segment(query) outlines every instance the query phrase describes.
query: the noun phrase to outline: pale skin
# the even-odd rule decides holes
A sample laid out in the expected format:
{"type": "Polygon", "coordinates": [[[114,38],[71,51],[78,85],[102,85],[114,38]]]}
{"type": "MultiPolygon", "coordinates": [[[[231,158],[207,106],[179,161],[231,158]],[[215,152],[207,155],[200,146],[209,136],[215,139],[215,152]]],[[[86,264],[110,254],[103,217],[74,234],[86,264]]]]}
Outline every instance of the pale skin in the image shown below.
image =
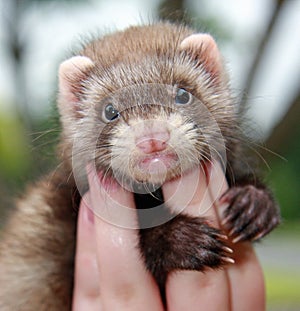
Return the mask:
{"type": "MultiPolygon", "coordinates": [[[[90,188],[89,195],[82,200],[79,214],[76,258],[75,267],[75,282],[73,304],[73,311],[112,311],[116,310],[129,311],[163,311],[164,309],[157,286],[153,278],[145,268],[137,247],[138,239],[137,230],[121,228],[112,224],[93,214],[90,208],[97,204],[104,206],[108,203],[108,196],[106,191],[99,191],[99,181],[92,171],[88,176],[90,188]]],[[[182,271],[171,274],[168,278],[166,286],[167,311],[195,310],[218,311],[265,311],[265,289],[262,271],[251,243],[231,243],[229,237],[227,245],[233,250],[232,257],[236,263],[229,263],[226,268],[214,271],[209,269],[204,273],[193,271],[182,271]]],[[[179,180],[174,180],[166,183],[163,187],[164,198],[172,208],[176,208],[176,202],[187,193],[184,188],[195,187],[195,179],[199,181],[195,192],[184,212],[190,215],[204,216],[210,219],[213,226],[220,227],[222,210],[226,207],[219,204],[217,199],[226,191],[227,187],[223,172],[219,164],[214,164],[211,169],[210,182],[206,181],[204,174],[201,170],[188,173],[179,180]],[[183,182],[184,187],[178,187],[178,182],[183,182]]],[[[113,198],[120,204],[134,209],[133,194],[120,187],[114,187],[113,192],[113,198]]],[[[132,224],[137,220],[132,219],[132,224]]]]}

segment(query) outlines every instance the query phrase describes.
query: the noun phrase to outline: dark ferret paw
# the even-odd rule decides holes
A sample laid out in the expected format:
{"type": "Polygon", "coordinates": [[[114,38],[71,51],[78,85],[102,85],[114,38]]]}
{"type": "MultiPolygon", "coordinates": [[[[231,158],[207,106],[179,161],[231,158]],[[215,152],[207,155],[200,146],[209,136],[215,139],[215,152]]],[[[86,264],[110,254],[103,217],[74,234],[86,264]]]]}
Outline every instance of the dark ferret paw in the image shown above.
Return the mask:
{"type": "Polygon", "coordinates": [[[206,221],[202,218],[196,217],[191,217],[183,215],[179,215],[162,226],[141,231],[141,247],[145,256],[146,264],[148,268],[156,278],[159,284],[164,284],[166,275],[175,270],[192,270],[203,271],[209,268],[219,268],[224,266],[229,263],[235,263],[231,256],[233,251],[226,245],[227,237],[219,230],[208,225],[206,221]],[[150,249],[147,245],[152,245],[150,249]]]}
{"type": "Polygon", "coordinates": [[[252,185],[248,185],[241,187],[235,187],[231,188],[221,197],[220,202],[229,204],[224,213],[224,217],[222,223],[223,227],[228,231],[228,235],[232,238],[232,242],[235,243],[241,241],[254,241],[258,240],[267,234],[280,223],[280,217],[278,208],[272,197],[267,189],[259,189],[252,185]]]}

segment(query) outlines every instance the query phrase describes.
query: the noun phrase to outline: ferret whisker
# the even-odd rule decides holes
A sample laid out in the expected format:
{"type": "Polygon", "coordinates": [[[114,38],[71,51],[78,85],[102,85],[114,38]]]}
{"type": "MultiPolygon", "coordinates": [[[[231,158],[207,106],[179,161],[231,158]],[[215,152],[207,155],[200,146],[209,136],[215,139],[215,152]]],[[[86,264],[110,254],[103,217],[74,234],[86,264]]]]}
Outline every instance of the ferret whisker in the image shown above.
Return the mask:
{"type": "Polygon", "coordinates": [[[53,134],[54,133],[56,134],[61,132],[61,129],[57,128],[57,129],[52,128],[54,129],[45,130],[37,132],[33,132],[28,135],[30,136],[34,136],[39,135],[32,140],[34,142],[40,139],[49,134],[53,134]]]}
{"type": "MultiPolygon", "coordinates": [[[[287,161],[287,159],[279,154],[275,152],[263,145],[255,142],[252,142],[251,144],[258,148],[262,149],[267,152],[275,156],[284,161],[287,161]]],[[[255,148],[254,149],[255,151],[255,148]]]]}
{"type": "Polygon", "coordinates": [[[43,147],[46,146],[48,147],[49,145],[53,145],[59,141],[56,139],[52,139],[54,140],[49,140],[46,142],[40,143],[31,147],[31,152],[38,150],[38,149],[43,147]]]}

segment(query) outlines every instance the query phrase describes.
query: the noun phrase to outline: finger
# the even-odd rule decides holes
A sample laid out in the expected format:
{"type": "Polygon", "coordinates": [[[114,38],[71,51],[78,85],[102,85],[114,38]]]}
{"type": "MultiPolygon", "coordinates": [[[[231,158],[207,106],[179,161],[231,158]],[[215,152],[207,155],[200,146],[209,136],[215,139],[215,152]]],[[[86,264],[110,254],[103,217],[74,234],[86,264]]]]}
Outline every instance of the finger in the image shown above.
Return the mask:
{"type": "Polygon", "coordinates": [[[83,311],[81,310],[99,311],[101,306],[99,284],[99,276],[96,258],[96,247],[93,214],[87,205],[87,197],[85,197],[80,206],[78,219],[75,264],[75,273],[73,297],[73,311],[83,311]]]}
{"type": "MultiPolygon", "coordinates": [[[[185,310],[230,310],[229,292],[227,274],[222,270],[214,271],[208,270],[204,273],[193,271],[183,271],[172,273],[167,280],[166,292],[168,307],[170,311],[185,310]]],[[[165,185],[163,189],[165,200],[173,209],[178,210],[177,202],[184,203],[181,198],[190,195],[186,208],[184,209],[184,213],[194,216],[206,217],[211,220],[212,225],[217,226],[217,218],[213,208],[213,203],[207,190],[206,181],[206,177],[203,171],[200,169],[188,173],[177,180],[173,180],[165,185]],[[193,189],[192,193],[189,189],[193,189]]]]}
{"type": "MultiPolygon", "coordinates": [[[[157,286],[153,278],[145,268],[144,263],[138,249],[138,235],[136,230],[119,227],[106,221],[100,217],[95,217],[95,227],[97,254],[97,259],[99,270],[99,276],[101,295],[101,300],[104,310],[128,310],[132,311],[137,310],[162,310],[161,300],[157,286]]],[[[108,191],[99,191],[98,178],[92,171],[88,176],[89,180],[92,205],[105,206],[108,215],[111,209],[115,216],[117,215],[116,211],[124,206],[134,210],[134,203],[132,194],[120,187],[114,187],[108,191]]],[[[134,224],[137,219],[126,219],[126,224],[134,224]]],[[[131,216],[126,213],[125,218],[131,216]]],[[[120,216],[125,216],[121,211],[120,216]]]]}
{"type": "MultiPolygon", "coordinates": [[[[228,266],[227,271],[229,279],[231,290],[232,311],[236,311],[243,310],[247,311],[254,310],[265,310],[265,291],[264,280],[262,270],[255,254],[255,251],[250,243],[239,243],[235,244],[231,243],[230,246],[234,251],[233,256],[236,264],[228,266]]],[[[225,205],[218,206],[217,202],[221,194],[225,192],[228,188],[228,186],[222,169],[219,163],[214,163],[211,171],[209,188],[213,203],[215,201],[215,210],[221,215],[227,206],[225,205]]]]}
{"type": "Polygon", "coordinates": [[[233,246],[234,250],[236,264],[227,268],[231,289],[232,311],[237,311],[242,310],[249,311],[253,310],[264,311],[266,308],[266,300],[265,287],[263,273],[261,266],[257,258],[254,250],[251,244],[247,242],[248,243],[238,243],[233,246]]]}
{"type": "Polygon", "coordinates": [[[227,206],[227,204],[221,204],[220,205],[219,200],[224,193],[228,190],[228,186],[224,172],[219,162],[215,161],[216,162],[213,162],[210,168],[208,176],[208,189],[210,197],[210,200],[213,202],[214,206],[214,210],[218,220],[218,224],[221,228],[221,222],[222,216],[227,206]]]}

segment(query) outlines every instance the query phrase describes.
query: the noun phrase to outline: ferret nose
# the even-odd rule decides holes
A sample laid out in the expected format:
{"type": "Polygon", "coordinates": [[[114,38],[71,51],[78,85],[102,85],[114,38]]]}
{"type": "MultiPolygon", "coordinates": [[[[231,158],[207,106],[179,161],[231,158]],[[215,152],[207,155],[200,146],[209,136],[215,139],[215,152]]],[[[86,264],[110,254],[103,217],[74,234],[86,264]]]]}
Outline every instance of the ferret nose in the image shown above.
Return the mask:
{"type": "Polygon", "coordinates": [[[148,154],[149,154],[165,150],[168,144],[166,143],[168,142],[170,137],[169,132],[165,131],[163,132],[158,132],[143,136],[136,139],[136,145],[143,153],[148,154]]]}

